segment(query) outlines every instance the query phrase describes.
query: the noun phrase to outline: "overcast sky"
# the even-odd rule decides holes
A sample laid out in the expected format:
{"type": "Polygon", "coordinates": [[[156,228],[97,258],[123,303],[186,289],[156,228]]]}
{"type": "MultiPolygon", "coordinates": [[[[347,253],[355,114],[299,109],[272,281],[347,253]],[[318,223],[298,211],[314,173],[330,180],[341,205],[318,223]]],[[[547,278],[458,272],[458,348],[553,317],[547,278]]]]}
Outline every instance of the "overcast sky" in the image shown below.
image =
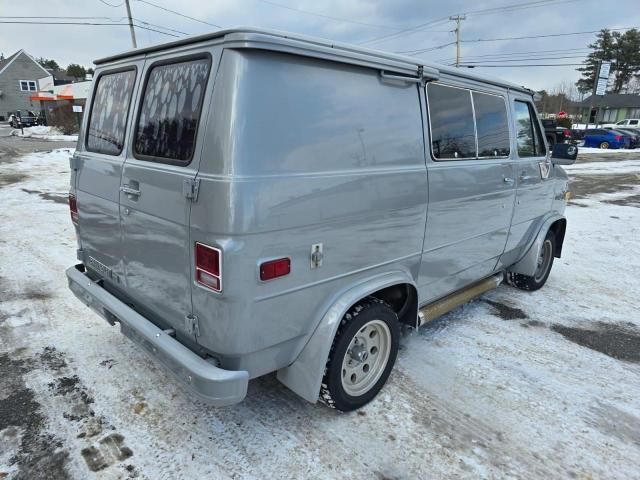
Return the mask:
{"type": "MultiPolygon", "coordinates": [[[[361,43],[456,14],[467,13],[467,19],[462,22],[462,60],[471,63],[482,62],[501,65],[517,63],[509,60],[530,57],[526,64],[579,63],[586,53],[585,47],[595,38],[594,34],[479,42],[474,40],[579,32],[611,28],[640,27],[640,0],[618,0],[611,2],[600,0],[543,0],[549,4],[496,12],[477,12],[483,10],[529,3],[533,0],[446,0],[328,0],[322,1],[300,0],[148,0],[155,4],[207,22],[225,27],[248,25],[298,32],[351,43],[361,43]]],[[[130,34],[126,26],[17,25],[2,23],[0,27],[0,52],[7,56],[22,48],[35,57],[54,58],[62,67],[75,62],[90,67],[94,59],[131,48],[130,34]]],[[[72,20],[102,23],[126,23],[126,11],[122,0],[103,0],[117,7],[108,6],[100,0],[62,0],[34,1],[0,0],[0,21],[38,21],[38,19],[10,19],[5,17],[55,16],[106,17],[102,19],[72,20]]],[[[536,89],[552,89],[563,81],[575,82],[578,76],[574,66],[532,67],[476,68],[474,72],[498,77],[536,89]]],[[[437,47],[455,41],[454,22],[444,21],[374,42],[364,43],[369,47],[392,51],[406,51],[437,47]]],[[[139,22],[157,25],[190,34],[209,32],[217,28],[156,8],[141,0],[131,0],[132,15],[139,22]]],[[[455,58],[455,44],[415,55],[425,60],[452,63],[455,58]]],[[[139,47],[170,40],[171,36],[136,28],[139,47]]],[[[62,19],[40,19],[44,21],[71,21],[62,19]]],[[[165,31],[182,37],[176,31],[165,31]]]]}

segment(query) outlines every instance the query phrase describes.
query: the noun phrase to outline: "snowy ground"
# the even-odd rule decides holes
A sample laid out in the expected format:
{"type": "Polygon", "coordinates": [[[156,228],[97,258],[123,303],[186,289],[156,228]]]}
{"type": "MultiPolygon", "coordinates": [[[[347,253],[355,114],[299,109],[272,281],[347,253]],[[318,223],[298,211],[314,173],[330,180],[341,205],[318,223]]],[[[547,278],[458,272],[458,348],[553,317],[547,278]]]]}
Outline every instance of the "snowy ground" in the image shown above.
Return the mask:
{"type": "Polygon", "coordinates": [[[67,289],[63,270],[75,261],[75,241],[66,203],[69,150],[56,150],[0,163],[0,479],[101,479],[334,478],[338,479],[541,478],[615,479],[640,477],[640,285],[640,203],[636,202],[640,163],[626,156],[601,158],[582,157],[571,173],[579,187],[566,213],[569,223],[562,260],[557,260],[546,287],[528,294],[505,286],[449,314],[405,339],[393,374],[378,398],[360,411],[345,415],[301,400],[270,376],[251,382],[247,399],[239,405],[218,410],[199,404],[121,334],[80,304],[67,289]]]}
{"type": "Polygon", "coordinates": [[[32,127],[27,127],[23,129],[16,129],[12,130],[11,135],[19,137],[34,138],[52,141],[76,141],[78,137],[77,135],[64,135],[58,128],[47,126],[34,126],[32,127]]]}

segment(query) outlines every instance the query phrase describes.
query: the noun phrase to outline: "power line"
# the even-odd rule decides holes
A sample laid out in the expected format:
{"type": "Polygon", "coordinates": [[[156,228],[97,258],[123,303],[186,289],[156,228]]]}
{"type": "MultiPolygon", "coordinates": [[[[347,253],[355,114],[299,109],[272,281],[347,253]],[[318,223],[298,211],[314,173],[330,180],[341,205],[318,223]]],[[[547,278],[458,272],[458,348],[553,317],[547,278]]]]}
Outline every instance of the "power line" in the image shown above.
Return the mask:
{"type": "Polygon", "coordinates": [[[497,57],[507,57],[521,55],[532,55],[545,54],[543,55],[558,53],[558,54],[576,51],[590,51],[590,49],[582,47],[577,48],[550,49],[546,50],[525,51],[513,52],[507,52],[491,54],[485,54],[468,56],[467,58],[474,58],[497,57]]]}
{"type": "Polygon", "coordinates": [[[546,64],[530,64],[510,65],[490,64],[486,65],[473,63],[475,64],[461,64],[460,67],[473,68],[485,68],[483,67],[492,68],[499,68],[522,67],[545,67],[568,66],[583,66],[583,63],[568,63],[546,64]]]}
{"type": "Polygon", "coordinates": [[[126,18],[125,16],[119,17],[95,16],[0,16],[0,18],[5,19],[73,19],[96,20],[101,19],[106,20],[110,20],[116,22],[121,21],[126,18]]]}
{"type": "Polygon", "coordinates": [[[401,53],[412,55],[410,56],[420,53],[425,53],[430,51],[437,50],[444,48],[448,46],[456,44],[456,43],[457,42],[453,41],[448,43],[437,46],[419,50],[405,51],[395,51],[394,53],[401,53]]]}
{"type": "MultiPolygon", "coordinates": [[[[138,22],[148,26],[160,28],[169,31],[177,33],[184,35],[192,35],[189,33],[185,32],[160,25],[155,24],[148,22],[135,18],[133,19],[138,22]]],[[[138,26],[140,25],[135,25],[138,26]]]]}
{"type": "MultiPolygon", "coordinates": [[[[57,20],[108,20],[116,23],[128,18],[127,16],[119,17],[89,16],[0,16],[0,19],[34,19],[57,20]]],[[[190,35],[190,33],[185,32],[160,25],[148,22],[134,17],[133,20],[150,27],[154,27],[184,35],[190,35]]],[[[158,33],[164,33],[163,31],[158,33]]]]}
{"type": "Polygon", "coordinates": [[[154,7],[168,12],[194,21],[204,24],[218,28],[223,28],[222,26],[201,20],[178,12],[145,0],[137,0],[138,2],[146,4],[154,7]]]}
{"type": "Polygon", "coordinates": [[[572,55],[567,56],[563,56],[541,57],[519,58],[511,59],[489,59],[477,61],[473,60],[466,60],[460,63],[471,63],[478,64],[498,62],[520,62],[534,60],[543,60],[566,59],[583,59],[587,57],[584,55],[572,55]]]}
{"type": "Polygon", "coordinates": [[[119,4],[115,5],[108,2],[104,0],[98,0],[102,3],[110,7],[116,8],[119,7],[123,6],[125,2],[124,1],[119,4]]]}
{"type": "MultiPolygon", "coordinates": [[[[512,11],[527,8],[531,8],[545,6],[555,2],[560,3],[564,3],[578,1],[576,0],[536,0],[531,2],[507,5],[500,7],[495,7],[491,8],[465,12],[460,12],[452,15],[480,15],[498,13],[502,11],[512,11]]],[[[404,29],[394,33],[374,38],[359,43],[362,44],[366,44],[398,37],[409,33],[413,33],[418,31],[422,31],[423,28],[445,22],[447,22],[451,15],[447,15],[447,16],[428,22],[404,29]]]]}
{"type": "MultiPolygon", "coordinates": [[[[55,22],[33,21],[10,21],[0,20],[0,24],[22,24],[51,25],[63,25],[68,26],[72,25],[79,26],[120,26],[129,27],[129,23],[110,23],[88,22],[55,22]]],[[[136,27],[143,29],[178,38],[178,35],[176,35],[148,27],[140,25],[136,25],[136,27]]]]}
{"type": "MultiPolygon", "coordinates": [[[[593,30],[591,31],[572,32],[553,34],[537,35],[514,37],[489,38],[485,38],[466,40],[462,40],[463,43],[486,42],[498,41],[517,40],[523,39],[542,38],[555,37],[590,34],[598,33],[602,30],[593,30]]],[[[623,27],[625,28],[610,29],[608,30],[616,31],[629,30],[638,27],[623,27]]]]}
{"type": "Polygon", "coordinates": [[[397,30],[397,25],[396,27],[384,25],[361,22],[338,17],[331,16],[320,13],[304,10],[293,7],[268,0],[256,0],[263,3],[278,7],[289,10],[313,16],[330,19],[335,21],[360,25],[375,28],[390,30],[397,30]]]}

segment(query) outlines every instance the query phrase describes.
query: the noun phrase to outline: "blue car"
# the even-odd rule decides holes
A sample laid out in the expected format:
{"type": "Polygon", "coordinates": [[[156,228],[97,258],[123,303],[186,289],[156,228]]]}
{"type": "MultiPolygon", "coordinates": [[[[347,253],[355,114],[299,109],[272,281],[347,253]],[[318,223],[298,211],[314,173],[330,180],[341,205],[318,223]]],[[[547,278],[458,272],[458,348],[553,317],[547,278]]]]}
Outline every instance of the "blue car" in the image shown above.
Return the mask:
{"type": "Polygon", "coordinates": [[[584,147],[589,147],[607,149],[611,148],[615,149],[622,148],[630,148],[631,139],[629,136],[615,130],[599,129],[589,129],[585,131],[584,140],[584,147]]]}

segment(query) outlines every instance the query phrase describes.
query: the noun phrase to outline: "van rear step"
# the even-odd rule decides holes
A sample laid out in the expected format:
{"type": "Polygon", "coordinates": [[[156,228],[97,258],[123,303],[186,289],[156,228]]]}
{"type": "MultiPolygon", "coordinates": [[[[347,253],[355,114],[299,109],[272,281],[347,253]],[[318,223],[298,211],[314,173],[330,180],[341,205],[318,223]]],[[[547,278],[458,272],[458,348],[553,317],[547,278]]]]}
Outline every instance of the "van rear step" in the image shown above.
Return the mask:
{"type": "Polygon", "coordinates": [[[418,318],[418,327],[431,322],[443,315],[477,297],[489,291],[498,287],[503,281],[504,275],[501,273],[482,280],[432,303],[420,308],[418,318]]]}

